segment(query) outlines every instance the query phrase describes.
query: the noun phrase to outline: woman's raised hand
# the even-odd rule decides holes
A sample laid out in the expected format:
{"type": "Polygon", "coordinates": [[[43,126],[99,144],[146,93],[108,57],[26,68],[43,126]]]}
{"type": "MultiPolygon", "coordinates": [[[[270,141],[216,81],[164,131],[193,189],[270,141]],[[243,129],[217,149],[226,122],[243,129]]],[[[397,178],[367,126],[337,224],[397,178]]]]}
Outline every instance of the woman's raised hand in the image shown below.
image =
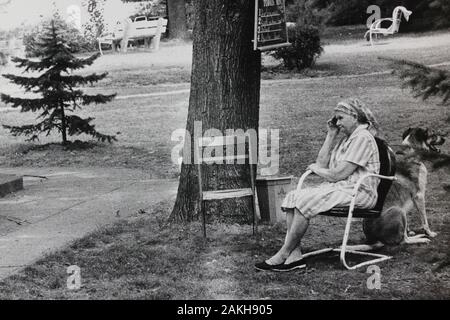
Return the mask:
{"type": "Polygon", "coordinates": [[[337,135],[339,133],[340,129],[337,125],[337,118],[335,117],[332,118],[327,121],[327,123],[328,133],[332,135],[337,135]]]}

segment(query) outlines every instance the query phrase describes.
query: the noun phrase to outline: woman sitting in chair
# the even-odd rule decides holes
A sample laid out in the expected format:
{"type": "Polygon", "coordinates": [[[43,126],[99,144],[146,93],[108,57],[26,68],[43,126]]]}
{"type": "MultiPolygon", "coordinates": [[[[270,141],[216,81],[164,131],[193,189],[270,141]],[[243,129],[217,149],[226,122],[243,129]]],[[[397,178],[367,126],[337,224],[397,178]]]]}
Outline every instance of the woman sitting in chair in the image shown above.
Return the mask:
{"type": "MultiPolygon", "coordinates": [[[[284,244],[276,254],[264,262],[258,263],[254,266],[259,270],[289,271],[303,266],[300,242],[309,224],[309,220],[320,213],[327,211],[334,207],[341,206],[349,206],[352,198],[352,191],[359,178],[368,173],[379,173],[380,163],[377,145],[374,137],[377,131],[378,125],[371,111],[363,105],[356,99],[350,99],[340,102],[334,110],[336,115],[327,122],[328,131],[325,141],[319,152],[316,162],[307,168],[327,181],[316,187],[306,188],[299,191],[295,190],[288,193],[282,204],[282,210],[286,212],[287,231],[284,244]],[[343,136],[338,134],[343,132],[343,136]]],[[[372,208],[377,202],[377,189],[379,181],[377,178],[369,178],[364,180],[359,190],[356,200],[356,206],[362,208],[372,208]]]]}

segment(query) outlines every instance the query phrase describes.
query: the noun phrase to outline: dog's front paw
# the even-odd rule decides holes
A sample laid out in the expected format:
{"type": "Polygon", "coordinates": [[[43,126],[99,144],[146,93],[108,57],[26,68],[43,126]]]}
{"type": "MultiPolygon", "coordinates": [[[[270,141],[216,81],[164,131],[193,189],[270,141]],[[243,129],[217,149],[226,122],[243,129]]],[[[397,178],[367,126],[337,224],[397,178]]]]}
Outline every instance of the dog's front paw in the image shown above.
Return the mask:
{"type": "Polygon", "coordinates": [[[437,233],[432,231],[429,229],[425,229],[425,233],[428,234],[426,235],[432,238],[436,237],[437,235],[437,233]]]}
{"type": "Polygon", "coordinates": [[[431,242],[431,240],[427,238],[426,238],[424,234],[420,234],[410,237],[408,237],[404,239],[403,243],[408,244],[422,244],[431,242]]]}

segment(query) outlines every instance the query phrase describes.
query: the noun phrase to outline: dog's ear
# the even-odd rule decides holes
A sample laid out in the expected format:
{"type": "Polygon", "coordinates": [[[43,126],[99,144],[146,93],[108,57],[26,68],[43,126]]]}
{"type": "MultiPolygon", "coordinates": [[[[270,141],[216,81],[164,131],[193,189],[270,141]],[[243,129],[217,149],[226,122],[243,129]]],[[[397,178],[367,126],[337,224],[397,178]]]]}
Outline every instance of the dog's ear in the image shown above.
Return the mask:
{"type": "Polygon", "coordinates": [[[417,138],[418,138],[422,141],[426,141],[429,137],[429,132],[428,128],[422,129],[424,128],[418,128],[421,130],[417,130],[417,138]]]}
{"type": "Polygon", "coordinates": [[[412,128],[408,128],[407,130],[403,132],[402,139],[404,140],[410,133],[413,129],[412,128]]]}

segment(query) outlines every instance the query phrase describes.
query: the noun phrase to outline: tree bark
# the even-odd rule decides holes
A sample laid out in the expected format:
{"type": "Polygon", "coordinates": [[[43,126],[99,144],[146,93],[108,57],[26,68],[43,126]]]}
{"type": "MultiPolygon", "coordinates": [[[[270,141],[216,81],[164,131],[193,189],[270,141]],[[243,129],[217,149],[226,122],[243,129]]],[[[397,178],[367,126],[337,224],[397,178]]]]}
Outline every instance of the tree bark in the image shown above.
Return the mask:
{"type": "Polygon", "coordinates": [[[185,0],[167,0],[168,22],[168,37],[174,39],[183,39],[187,38],[187,22],[186,13],[185,0]]]}
{"type": "Polygon", "coordinates": [[[63,145],[67,145],[67,129],[65,113],[64,107],[65,106],[61,105],[61,127],[62,139],[62,143],[63,145]]]}
{"type": "MultiPolygon", "coordinates": [[[[211,128],[219,129],[225,136],[227,129],[257,130],[259,121],[259,107],[261,55],[259,51],[253,51],[254,1],[242,0],[199,0],[195,2],[195,21],[193,37],[193,59],[190,97],[186,129],[191,139],[185,139],[185,150],[190,146],[191,163],[185,163],[188,159],[183,160],[177,198],[171,215],[175,220],[190,221],[200,218],[199,188],[197,177],[198,171],[194,159],[194,138],[194,121],[201,121],[202,129],[200,134],[211,128]]],[[[203,190],[212,190],[250,187],[250,166],[233,164],[212,165],[202,164],[203,190]]],[[[224,218],[235,216],[243,217],[248,223],[253,215],[251,197],[245,198],[206,202],[206,210],[208,217],[224,218]]]]}

